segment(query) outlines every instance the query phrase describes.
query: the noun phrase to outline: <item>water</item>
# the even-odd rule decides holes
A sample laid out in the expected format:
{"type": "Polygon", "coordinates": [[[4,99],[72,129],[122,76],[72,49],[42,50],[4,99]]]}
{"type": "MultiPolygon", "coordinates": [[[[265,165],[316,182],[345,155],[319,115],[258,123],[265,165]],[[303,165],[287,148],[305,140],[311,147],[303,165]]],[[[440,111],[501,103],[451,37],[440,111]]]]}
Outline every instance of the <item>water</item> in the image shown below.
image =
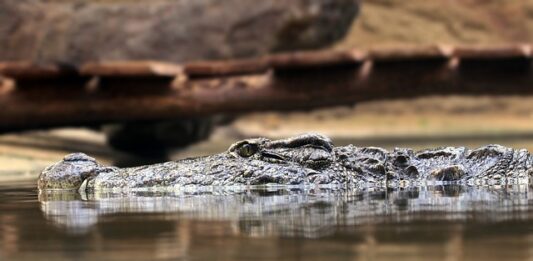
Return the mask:
{"type": "Polygon", "coordinates": [[[132,193],[104,193],[85,195],[74,193],[38,193],[33,182],[24,182],[0,185],[0,260],[151,260],[155,259],[202,260],[483,260],[533,260],[533,188],[527,186],[474,188],[470,187],[446,186],[392,190],[361,191],[317,189],[211,189],[200,192],[132,193]]]}

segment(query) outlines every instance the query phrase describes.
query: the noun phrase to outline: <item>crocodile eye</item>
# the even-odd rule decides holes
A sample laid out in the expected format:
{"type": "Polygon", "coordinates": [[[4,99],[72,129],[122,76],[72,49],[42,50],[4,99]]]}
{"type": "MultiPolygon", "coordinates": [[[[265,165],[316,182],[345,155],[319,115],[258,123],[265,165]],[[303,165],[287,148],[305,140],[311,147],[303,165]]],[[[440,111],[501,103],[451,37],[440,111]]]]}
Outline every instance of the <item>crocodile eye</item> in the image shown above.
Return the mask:
{"type": "Polygon", "coordinates": [[[240,147],[237,151],[240,156],[245,157],[249,157],[256,153],[258,150],[258,146],[254,144],[244,144],[244,145],[240,147]]]}

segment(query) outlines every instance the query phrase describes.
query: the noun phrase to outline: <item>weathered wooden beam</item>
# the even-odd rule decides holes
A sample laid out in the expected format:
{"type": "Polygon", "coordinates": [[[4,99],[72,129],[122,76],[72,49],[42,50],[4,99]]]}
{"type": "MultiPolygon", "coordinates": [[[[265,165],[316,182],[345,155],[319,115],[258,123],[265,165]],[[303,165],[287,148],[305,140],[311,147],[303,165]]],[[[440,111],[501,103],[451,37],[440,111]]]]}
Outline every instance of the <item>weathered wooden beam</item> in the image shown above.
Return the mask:
{"type": "Polygon", "coordinates": [[[218,62],[211,64],[183,66],[150,62],[89,64],[77,70],[64,72],[56,69],[42,69],[29,66],[25,69],[19,65],[0,67],[0,74],[8,75],[12,87],[0,89],[0,131],[7,131],[57,126],[99,124],[107,122],[167,119],[181,117],[194,117],[224,113],[244,113],[254,111],[307,109],[381,99],[408,98],[425,95],[454,94],[477,95],[533,94],[533,70],[530,52],[518,52],[514,49],[487,49],[470,51],[429,47],[425,49],[375,50],[367,52],[346,51],[276,55],[255,60],[218,62]]]}
{"type": "Polygon", "coordinates": [[[187,76],[191,78],[199,78],[220,77],[236,75],[241,75],[263,73],[270,69],[269,60],[264,57],[256,59],[249,59],[225,61],[202,61],[187,63],[184,67],[184,71],[187,76]]]}
{"type": "Polygon", "coordinates": [[[448,69],[423,66],[411,66],[409,71],[399,71],[397,67],[388,67],[362,68],[333,68],[322,70],[321,73],[301,71],[293,74],[284,74],[280,77],[273,74],[228,77],[221,79],[190,80],[173,84],[169,81],[156,81],[148,79],[127,81],[119,79],[105,81],[95,90],[80,88],[47,88],[52,86],[22,90],[17,89],[0,96],[0,129],[4,131],[48,126],[71,125],[81,125],[117,121],[129,121],[201,116],[222,113],[239,113],[264,110],[283,110],[306,109],[332,105],[349,104],[368,100],[394,98],[407,98],[431,94],[531,94],[533,90],[530,85],[532,81],[531,75],[524,77],[506,77],[502,74],[497,77],[464,78],[448,69]],[[370,70],[364,74],[361,70],[370,70]],[[419,78],[421,72],[424,76],[419,78]]]}
{"type": "Polygon", "coordinates": [[[496,59],[519,58],[529,58],[531,55],[531,46],[527,45],[522,44],[518,45],[488,46],[464,46],[454,47],[452,55],[461,59],[496,59]]]}
{"type": "Polygon", "coordinates": [[[452,56],[453,52],[453,48],[449,46],[441,45],[429,45],[431,46],[404,47],[374,48],[369,51],[368,59],[375,61],[382,62],[408,61],[419,60],[444,59],[448,59],[452,56]]]}
{"type": "Polygon", "coordinates": [[[155,77],[162,76],[173,77],[176,75],[183,73],[183,69],[180,65],[169,63],[153,61],[114,61],[112,62],[105,62],[87,63],[79,67],[79,72],[81,75],[96,76],[125,77],[155,77]]]}
{"type": "Polygon", "coordinates": [[[356,50],[341,50],[337,51],[326,51],[304,52],[298,52],[274,55],[270,56],[269,61],[270,66],[275,70],[286,70],[316,68],[332,67],[336,66],[357,65],[363,62],[367,57],[366,51],[356,50]]]}
{"type": "Polygon", "coordinates": [[[359,64],[363,62],[366,57],[366,52],[357,50],[341,50],[337,51],[316,51],[298,52],[279,54],[252,59],[221,61],[202,61],[189,63],[185,64],[184,69],[185,73],[191,78],[203,78],[229,76],[236,75],[264,73],[270,69],[277,70],[284,70],[288,69],[292,70],[299,69],[320,68],[324,67],[350,65],[359,64]]]}
{"type": "Polygon", "coordinates": [[[0,74],[9,77],[19,79],[44,79],[65,77],[70,76],[77,75],[77,70],[73,67],[64,65],[36,64],[31,62],[25,61],[17,61],[15,62],[0,62],[0,74]]]}

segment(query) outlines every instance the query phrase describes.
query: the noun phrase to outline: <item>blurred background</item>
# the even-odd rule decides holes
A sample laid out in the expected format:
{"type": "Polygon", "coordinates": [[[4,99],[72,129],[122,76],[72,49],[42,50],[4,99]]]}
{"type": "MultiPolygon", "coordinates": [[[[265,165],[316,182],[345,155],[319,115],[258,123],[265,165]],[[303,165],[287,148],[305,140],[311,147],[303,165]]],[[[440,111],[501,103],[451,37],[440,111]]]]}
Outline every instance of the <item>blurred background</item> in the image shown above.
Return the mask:
{"type": "MultiPolygon", "coordinates": [[[[415,48],[434,44],[495,46],[533,43],[533,1],[473,0],[439,0],[429,1],[375,0],[371,1],[335,0],[256,1],[242,0],[216,1],[212,0],[192,1],[87,0],[69,1],[58,0],[22,1],[0,1],[0,62],[28,61],[38,65],[56,64],[73,67],[96,61],[152,60],[179,63],[201,60],[224,60],[232,58],[252,58],[274,53],[284,53],[305,50],[339,50],[406,47],[415,48]]],[[[433,95],[408,99],[387,99],[363,102],[351,105],[302,111],[284,112],[273,111],[186,117],[161,120],[132,120],[95,125],[11,131],[5,131],[0,137],[0,180],[34,179],[41,169],[70,152],[81,151],[96,157],[104,163],[129,166],[214,153],[224,150],[234,141],[248,137],[280,138],[308,132],[317,132],[330,136],[338,146],[351,143],[360,146],[407,147],[462,146],[475,147],[483,144],[494,143],[533,150],[533,99],[528,95],[509,95],[443,96],[433,95]]]]}

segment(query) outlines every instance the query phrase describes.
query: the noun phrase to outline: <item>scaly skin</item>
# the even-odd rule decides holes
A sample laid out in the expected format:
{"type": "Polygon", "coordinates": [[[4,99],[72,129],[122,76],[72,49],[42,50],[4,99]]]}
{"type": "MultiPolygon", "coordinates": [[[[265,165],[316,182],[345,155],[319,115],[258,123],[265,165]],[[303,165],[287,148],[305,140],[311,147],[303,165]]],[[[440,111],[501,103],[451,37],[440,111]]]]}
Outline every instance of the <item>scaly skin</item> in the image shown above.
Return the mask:
{"type": "Polygon", "coordinates": [[[82,153],[70,154],[61,161],[45,169],[41,174],[38,181],[39,189],[103,190],[112,189],[178,188],[188,186],[219,186],[276,184],[285,185],[303,185],[324,184],[348,187],[388,187],[423,184],[456,184],[475,185],[528,184],[533,172],[533,158],[526,149],[517,150],[497,145],[489,145],[473,150],[462,147],[449,147],[418,151],[398,148],[390,151],[374,147],[356,147],[352,145],[334,148],[329,138],[315,134],[307,134],[287,139],[273,141],[262,138],[245,140],[235,143],[225,152],[210,156],[174,161],[152,165],[130,168],[103,167],[92,158],[82,153]]]}

